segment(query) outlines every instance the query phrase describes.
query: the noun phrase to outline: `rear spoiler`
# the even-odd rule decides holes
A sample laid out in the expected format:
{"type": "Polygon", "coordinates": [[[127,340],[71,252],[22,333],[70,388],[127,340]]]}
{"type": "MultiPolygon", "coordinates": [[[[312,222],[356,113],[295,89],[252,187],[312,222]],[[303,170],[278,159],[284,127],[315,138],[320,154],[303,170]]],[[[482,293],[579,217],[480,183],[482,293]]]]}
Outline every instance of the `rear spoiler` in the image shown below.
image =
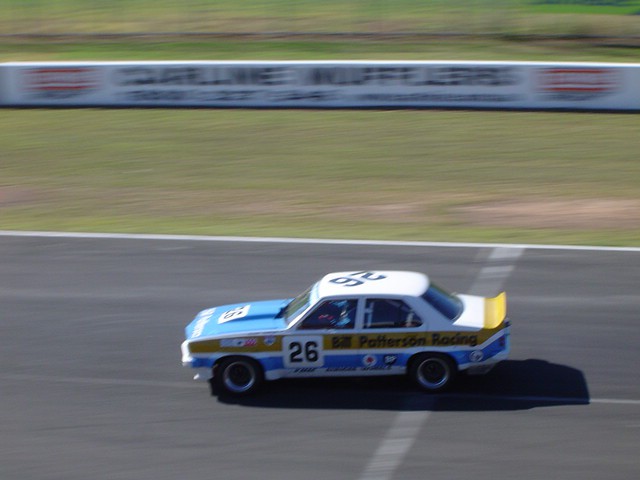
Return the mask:
{"type": "Polygon", "coordinates": [[[492,298],[485,298],[484,329],[496,329],[506,318],[506,292],[503,292],[492,298]]]}

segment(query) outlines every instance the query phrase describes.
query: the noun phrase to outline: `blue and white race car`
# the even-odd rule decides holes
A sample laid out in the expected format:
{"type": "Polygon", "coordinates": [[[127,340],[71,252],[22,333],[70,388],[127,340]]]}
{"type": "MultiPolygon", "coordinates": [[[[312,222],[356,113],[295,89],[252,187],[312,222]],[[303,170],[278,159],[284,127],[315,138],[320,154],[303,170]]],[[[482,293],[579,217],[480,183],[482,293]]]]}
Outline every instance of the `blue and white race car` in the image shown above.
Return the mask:
{"type": "Polygon", "coordinates": [[[507,358],[509,350],[509,322],[506,317],[506,296],[504,292],[493,298],[451,294],[434,284],[425,274],[400,271],[331,272],[295,298],[228,305],[204,310],[185,328],[186,338],[181,347],[183,365],[198,369],[197,379],[211,379],[221,391],[234,395],[244,395],[254,392],[263,381],[289,377],[388,375],[406,374],[423,390],[437,392],[449,387],[458,372],[485,373],[498,362],[507,358]]]}

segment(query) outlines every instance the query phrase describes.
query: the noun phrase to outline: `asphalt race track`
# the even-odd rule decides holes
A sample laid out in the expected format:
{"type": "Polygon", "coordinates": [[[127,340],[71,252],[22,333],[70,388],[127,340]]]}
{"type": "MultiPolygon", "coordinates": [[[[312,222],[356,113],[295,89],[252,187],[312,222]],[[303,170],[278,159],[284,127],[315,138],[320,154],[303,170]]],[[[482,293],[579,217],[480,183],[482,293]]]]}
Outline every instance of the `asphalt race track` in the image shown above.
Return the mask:
{"type": "Polygon", "coordinates": [[[559,249],[311,244],[98,238],[33,237],[0,235],[0,480],[14,480],[309,479],[640,479],[640,251],[565,250],[559,249]],[[501,287],[507,291],[512,328],[512,357],[485,377],[464,378],[450,394],[432,396],[415,391],[404,378],[274,381],[257,397],[236,401],[212,395],[207,384],[191,381],[192,371],[181,367],[179,350],[184,326],[200,309],[222,303],[293,296],[329,270],[406,269],[425,271],[448,289],[494,295],[501,287]]]}

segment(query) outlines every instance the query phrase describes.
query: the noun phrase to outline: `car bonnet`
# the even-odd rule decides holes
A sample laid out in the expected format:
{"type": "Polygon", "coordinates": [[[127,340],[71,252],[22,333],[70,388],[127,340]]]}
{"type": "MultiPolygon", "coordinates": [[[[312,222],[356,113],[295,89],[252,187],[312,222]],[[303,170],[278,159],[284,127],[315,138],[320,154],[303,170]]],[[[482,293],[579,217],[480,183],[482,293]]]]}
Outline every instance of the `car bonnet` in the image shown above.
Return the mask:
{"type": "Polygon", "coordinates": [[[191,339],[241,333],[257,333],[286,329],[286,323],[282,317],[277,317],[283,307],[287,305],[290,299],[274,300],[226,305],[212,308],[201,311],[185,329],[186,338],[191,339]]]}

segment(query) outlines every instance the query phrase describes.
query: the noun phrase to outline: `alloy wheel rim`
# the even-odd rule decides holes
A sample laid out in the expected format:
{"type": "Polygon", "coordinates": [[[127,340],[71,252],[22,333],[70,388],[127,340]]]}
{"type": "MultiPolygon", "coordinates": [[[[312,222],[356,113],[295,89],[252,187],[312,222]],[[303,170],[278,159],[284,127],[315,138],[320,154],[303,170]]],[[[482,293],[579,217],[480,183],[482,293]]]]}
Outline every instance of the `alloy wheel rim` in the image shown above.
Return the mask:
{"type": "Polygon", "coordinates": [[[431,358],[422,362],[419,367],[418,374],[420,383],[427,388],[434,389],[441,387],[448,380],[449,374],[449,369],[447,364],[442,360],[438,358],[431,358]]]}
{"type": "Polygon", "coordinates": [[[255,382],[255,375],[250,366],[243,362],[234,362],[225,369],[223,376],[224,385],[231,391],[239,393],[249,390],[255,382]]]}

